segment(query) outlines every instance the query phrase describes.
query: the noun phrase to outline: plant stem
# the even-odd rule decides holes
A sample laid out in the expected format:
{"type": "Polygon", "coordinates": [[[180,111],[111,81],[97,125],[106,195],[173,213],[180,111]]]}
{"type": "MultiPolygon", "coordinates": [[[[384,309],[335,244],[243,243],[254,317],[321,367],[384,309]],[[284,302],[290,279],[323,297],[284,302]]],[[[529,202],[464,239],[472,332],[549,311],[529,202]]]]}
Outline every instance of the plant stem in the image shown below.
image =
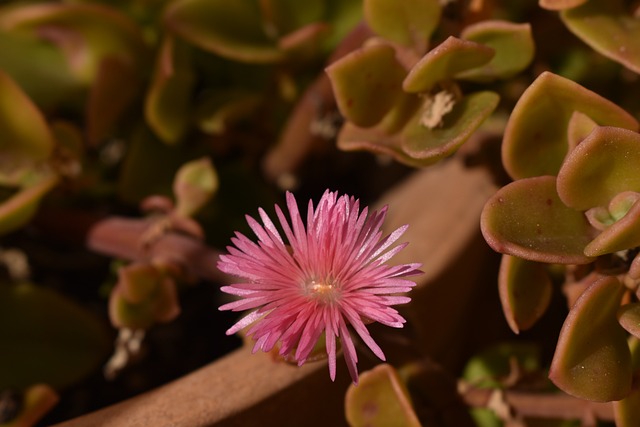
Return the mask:
{"type": "MultiPolygon", "coordinates": [[[[604,421],[614,421],[613,407],[611,403],[593,402],[581,399],[562,393],[539,393],[510,390],[503,390],[505,402],[517,416],[532,418],[563,419],[567,420],[574,419],[583,420],[593,418],[604,421]]],[[[473,407],[484,408],[488,407],[490,400],[496,389],[483,389],[474,387],[464,383],[460,388],[461,392],[461,397],[466,404],[473,407]]]]}

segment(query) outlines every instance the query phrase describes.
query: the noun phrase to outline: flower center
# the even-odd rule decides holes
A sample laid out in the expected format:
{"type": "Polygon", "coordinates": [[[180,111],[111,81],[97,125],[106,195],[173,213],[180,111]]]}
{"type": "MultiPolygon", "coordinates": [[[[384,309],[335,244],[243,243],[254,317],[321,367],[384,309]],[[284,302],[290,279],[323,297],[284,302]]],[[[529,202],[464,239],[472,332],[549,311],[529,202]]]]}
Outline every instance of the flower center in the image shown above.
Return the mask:
{"type": "Polygon", "coordinates": [[[324,302],[329,302],[337,300],[339,296],[340,291],[334,280],[328,278],[319,280],[317,279],[312,279],[308,280],[305,284],[305,290],[307,294],[312,297],[323,301],[324,302]]]}

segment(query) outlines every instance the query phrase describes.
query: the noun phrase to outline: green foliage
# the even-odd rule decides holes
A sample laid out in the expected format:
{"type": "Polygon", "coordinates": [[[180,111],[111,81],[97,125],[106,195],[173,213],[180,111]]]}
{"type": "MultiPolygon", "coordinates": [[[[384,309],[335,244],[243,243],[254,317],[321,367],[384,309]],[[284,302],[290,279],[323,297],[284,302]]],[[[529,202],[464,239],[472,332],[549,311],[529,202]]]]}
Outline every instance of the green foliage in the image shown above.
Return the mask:
{"type": "Polygon", "coordinates": [[[107,325],[89,311],[66,297],[54,291],[27,283],[12,285],[1,283],[0,288],[0,388],[18,387],[22,389],[34,384],[45,383],[57,388],[65,388],[74,384],[94,370],[104,359],[109,350],[110,342],[107,325]]]}
{"type": "Polygon", "coordinates": [[[632,373],[631,358],[626,335],[617,320],[616,315],[624,291],[623,287],[616,278],[606,277],[594,283],[583,293],[572,308],[562,328],[550,370],[549,376],[555,384],[568,393],[581,398],[596,401],[608,401],[619,400],[627,396],[631,390],[631,379],[632,373]]]}
{"type": "Polygon", "coordinates": [[[351,427],[380,427],[394,425],[401,427],[420,427],[421,425],[413,410],[410,398],[395,369],[387,364],[380,364],[372,370],[362,373],[358,385],[352,384],[348,390],[345,399],[345,412],[347,421],[351,427]]]}

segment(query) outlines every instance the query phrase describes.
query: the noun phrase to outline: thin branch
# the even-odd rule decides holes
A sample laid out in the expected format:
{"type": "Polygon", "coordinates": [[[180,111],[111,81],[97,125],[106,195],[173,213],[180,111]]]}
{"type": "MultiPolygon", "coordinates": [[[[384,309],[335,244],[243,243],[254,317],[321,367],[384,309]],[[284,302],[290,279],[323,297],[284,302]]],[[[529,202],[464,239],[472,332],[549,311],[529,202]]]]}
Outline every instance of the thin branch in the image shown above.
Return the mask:
{"type": "Polygon", "coordinates": [[[130,260],[139,260],[160,259],[173,262],[182,267],[188,277],[196,277],[218,283],[230,283],[230,278],[216,268],[219,252],[209,247],[201,241],[191,237],[174,233],[166,233],[159,237],[146,248],[143,244],[143,237],[145,233],[154,222],[143,219],[131,219],[119,217],[109,217],[93,224],[88,230],[85,243],[90,250],[108,256],[130,260]]]}
{"type": "MultiPolygon", "coordinates": [[[[615,421],[612,403],[603,403],[584,400],[562,393],[539,393],[504,390],[504,397],[506,402],[516,414],[523,417],[557,419],[578,419],[582,420],[591,415],[597,419],[604,421],[615,421]]],[[[460,395],[465,403],[473,407],[487,407],[492,396],[496,392],[492,389],[481,389],[465,384],[460,387],[460,395]]]]}

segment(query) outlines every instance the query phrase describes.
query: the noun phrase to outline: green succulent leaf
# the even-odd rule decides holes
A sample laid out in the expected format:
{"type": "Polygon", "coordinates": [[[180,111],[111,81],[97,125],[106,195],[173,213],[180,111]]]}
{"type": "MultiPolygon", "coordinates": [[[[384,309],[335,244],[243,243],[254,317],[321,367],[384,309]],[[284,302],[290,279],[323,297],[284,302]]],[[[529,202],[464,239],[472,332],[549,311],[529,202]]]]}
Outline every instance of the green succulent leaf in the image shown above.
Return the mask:
{"type": "MultiPolygon", "coordinates": [[[[0,153],[0,173],[3,177],[2,181],[14,181],[8,177],[21,175],[30,169],[48,159],[52,154],[54,147],[54,138],[43,115],[17,84],[6,74],[0,70],[0,153]]],[[[20,183],[19,178],[15,178],[16,184],[20,183]]]]}
{"type": "Polygon", "coordinates": [[[402,141],[401,148],[409,156],[419,161],[432,163],[454,153],[480,126],[491,114],[497,106],[499,101],[498,94],[488,91],[484,91],[470,94],[455,102],[452,110],[443,117],[440,125],[431,129],[422,123],[422,117],[417,113],[402,131],[402,141]]]}
{"type": "Polygon", "coordinates": [[[180,167],[176,174],[173,185],[173,189],[176,200],[176,206],[175,211],[178,216],[191,217],[197,213],[213,196],[218,188],[218,175],[212,163],[209,158],[205,157],[187,163],[180,167]]]}
{"type": "MultiPolygon", "coordinates": [[[[640,390],[634,389],[628,396],[621,400],[613,402],[614,416],[615,422],[617,427],[634,427],[640,424],[640,390]]],[[[637,373],[640,363],[640,341],[635,336],[631,336],[628,341],[632,357],[632,361],[633,371],[637,373]]],[[[636,332],[640,332],[640,328],[635,327],[636,332]]],[[[620,309],[618,314],[620,317],[620,309]]]]}
{"type": "Polygon", "coordinates": [[[148,52],[139,27],[125,15],[112,8],[97,4],[65,3],[36,3],[17,7],[7,7],[0,15],[0,29],[18,34],[37,36],[50,41],[66,55],[68,65],[78,80],[87,85],[93,82],[99,71],[102,60],[107,57],[114,56],[126,63],[139,64],[148,52]]]}
{"type": "Polygon", "coordinates": [[[607,276],[595,282],[580,296],[570,311],[562,328],[550,369],[549,377],[558,387],[567,393],[583,399],[595,401],[610,401],[623,399],[630,393],[632,376],[631,357],[626,334],[618,322],[616,316],[625,288],[615,277],[607,276]]]}
{"type": "Polygon", "coordinates": [[[640,425],[640,390],[635,389],[628,396],[621,400],[613,402],[614,414],[615,423],[616,427],[635,427],[640,425]]]}
{"type": "Polygon", "coordinates": [[[640,192],[640,177],[637,167],[640,161],[640,134],[623,128],[607,127],[597,127],[571,152],[567,156],[558,174],[558,193],[564,203],[578,210],[585,210],[598,206],[606,206],[616,195],[625,191],[640,192]]]}
{"type": "Polygon", "coordinates": [[[141,81],[136,70],[129,61],[112,55],[104,57],[100,62],[95,79],[89,91],[86,109],[86,132],[89,143],[93,146],[97,146],[102,142],[113,135],[116,124],[123,114],[132,103],[138,93],[141,81]]]}
{"type": "Polygon", "coordinates": [[[479,67],[489,63],[495,54],[495,49],[478,43],[449,36],[447,39],[427,53],[410,71],[403,83],[403,90],[412,93],[428,92],[439,82],[452,79],[457,75],[471,69],[479,67]]]}
{"type": "Polygon", "coordinates": [[[640,338],[640,303],[631,303],[620,307],[617,313],[619,323],[623,328],[635,337],[640,338]]]}
{"type": "Polygon", "coordinates": [[[124,160],[117,185],[118,196],[125,202],[136,205],[147,196],[154,195],[160,195],[171,196],[171,189],[175,174],[178,169],[184,162],[188,161],[201,154],[195,149],[190,149],[185,145],[168,145],[162,142],[148,129],[144,127],[140,127],[133,132],[130,138],[130,145],[124,160]],[[153,157],[153,162],[148,161],[153,157]]]}
{"type": "Polygon", "coordinates": [[[522,179],[511,183],[501,189],[486,203],[481,216],[481,227],[483,235],[490,246],[498,252],[533,261],[564,264],[584,264],[594,260],[584,254],[584,249],[591,240],[592,229],[583,214],[565,205],[558,196],[556,189],[556,178],[552,176],[544,176],[522,179]]]}
{"type": "Polygon", "coordinates": [[[193,87],[195,83],[195,76],[191,69],[189,50],[186,46],[168,36],[163,42],[159,50],[152,81],[151,86],[146,96],[144,110],[146,121],[160,139],[165,143],[172,144],[178,142],[188,128],[190,113],[190,104],[193,87]]]}
{"type": "Polygon", "coordinates": [[[74,105],[79,103],[84,90],[83,85],[78,82],[71,70],[63,53],[53,45],[45,40],[35,39],[28,35],[6,32],[0,29],[0,69],[11,77],[37,105],[44,109],[51,109],[61,105],[74,105]]]}
{"type": "Polygon", "coordinates": [[[284,35],[292,32],[307,25],[322,21],[324,19],[327,6],[327,2],[322,0],[311,0],[303,2],[296,0],[262,0],[260,3],[263,18],[268,28],[275,34],[284,35]]]}
{"type": "Polygon", "coordinates": [[[545,9],[550,10],[561,10],[568,9],[584,4],[587,0],[539,0],[539,6],[545,9]]]}
{"type": "Polygon", "coordinates": [[[588,116],[576,110],[571,116],[568,125],[567,133],[568,147],[569,153],[592,132],[597,127],[597,123],[588,116]]]}
{"type": "Polygon", "coordinates": [[[338,106],[340,111],[347,120],[360,127],[371,127],[380,121],[402,97],[402,81],[406,75],[406,71],[397,60],[395,51],[391,46],[380,43],[373,43],[348,54],[330,65],[326,70],[331,82],[338,106]]]}
{"type": "Polygon", "coordinates": [[[517,362],[517,367],[524,373],[529,373],[534,372],[540,369],[540,350],[536,344],[525,342],[504,342],[490,347],[469,359],[464,368],[462,376],[466,382],[480,388],[499,388],[503,387],[501,380],[507,377],[512,373],[513,365],[513,361],[517,362]]]}
{"type": "Polygon", "coordinates": [[[345,412],[347,421],[351,427],[382,427],[393,425],[408,427],[420,427],[421,425],[413,409],[408,392],[402,383],[395,369],[387,364],[381,364],[370,370],[361,374],[358,386],[352,384],[347,391],[345,398],[345,412]]]}
{"type": "Polygon", "coordinates": [[[0,236],[16,230],[28,223],[36,213],[42,199],[45,195],[55,187],[59,180],[57,175],[50,174],[41,176],[39,181],[27,187],[22,188],[19,191],[0,203],[0,236]]]}
{"type": "Polygon", "coordinates": [[[263,101],[262,96],[251,91],[235,89],[228,90],[218,90],[208,96],[198,105],[196,113],[196,120],[201,131],[213,135],[217,135],[222,134],[235,124],[247,118],[256,111],[263,101]]]}
{"type": "Polygon", "coordinates": [[[484,66],[466,71],[456,76],[458,78],[477,81],[486,81],[509,78],[525,69],[531,62],[534,55],[535,47],[531,31],[531,26],[527,24],[517,24],[505,21],[495,21],[487,20],[466,27],[461,34],[462,39],[469,40],[494,49],[496,55],[484,66]]]}
{"type": "Polygon", "coordinates": [[[395,134],[390,134],[379,127],[364,129],[347,123],[341,130],[338,137],[338,147],[346,151],[363,150],[390,155],[398,161],[410,166],[421,167],[430,165],[455,152],[473,133],[493,111],[497,105],[499,100],[498,95],[492,92],[478,92],[465,97],[455,103],[452,110],[444,116],[441,125],[430,129],[421,123],[421,114],[416,114],[402,130],[395,134]]]}
{"type": "Polygon", "coordinates": [[[527,260],[504,254],[501,262],[498,282],[500,299],[506,320],[513,332],[517,334],[522,330],[526,330],[532,327],[545,312],[551,300],[553,288],[551,279],[546,270],[546,264],[527,260]]]}
{"type": "Polygon", "coordinates": [[[377,34],[386,39],[405,46],[413,47],[420,52],[428,46],[429,40],[440,20],[442,6],[438,0],[418,0],[400,1],[378,0],[364,0],[364,13],[366,22],[377,34]]]}
{"type": "Polygon", "coordinates": [[[239,61],[255,63],[269,63],[281,61],[286,57],[286,52],[278,47],[277,34],[268,34],[265,30],[263,13],[258,2],[251,0],[236,0],[232,1],[220,0],[178,0],[171,3],[165,11],[165,22],[171,31],[185,40],[205,50],[227,58],[239,61]]]}
{"type": "Polygon", "coordinates": [[[110,349],[110,340],[107,327],[95,315],[69,299],[51,290],[26,283],[15,285],[0,284],[0,389],[12,387],[25,388],[37,383],[46,383],[57,388],[64,388],[76,383],[97,369],[110,349]]]}
{"type": "Polygon", "coordinates": [[[387,155],[399,162],[412,167],[420,167],[429,165],[435,163],[437,160],[426,159],[420,160],[412,158],[401,149],[402,139],[401,135],[397,134],[390,134],[379,127],[367,128],[358,127],[350,123],[345,123],[342,127],[338,135],[337,144],[338,148],[345,151],[367,151],[373,153],[387,155]]]}
{"type": "MultiPolygon", "coordinates": [[[[635,196],[631,206],[624,214],[621,218],[616,220],[617,215],[611,218],[616,221],[605,229],[590,242],[585,249],[585,254],[592,256],[598,256],[634,248],[640,245],[640,201],[637,193],[633,193],[635,196]]],[[[631,192],[626,192],[619,195],[625,196],[631,192]]],[[[610,206],[610,212],[615,209],[610,206]]],[[[618,197],[611,201],[614,202],[618,197]]]]}
{"type": "Polygon", "coordinates": [[[625,2],[621,0],[615,0],[601,1],[591,0],[577,7],[562,11],[560,15],[568,29],[597,52],[621,64],[636,73],[640,73],[640,18],[633,16],[628,12],[625,2]]]}
{"type": "Polygon", "coordinates": [[[543,72],[524,92],[514,108],[505,130],[502,148],[502,159],[507,172],[515,179],[544,175],[553,175],[557,174],[568,151],[568,124],[574,112],[578,111],[586,115],[600,126],[614,126],[634,130],[638,130],[638,123],[636,119],[618,106],[572,81],[549,72],[543,72]]]}
{"type": "Polygon", "coordinates": [[[143,278],[138,277],[137,285],[143,285],[145,289],[140,287],[139,291],[146,290],[150,292],[143,295],[139,293],[144,299],[138,302],[130,302],[131,289],[138,288],[134,286],[128,290],[120,284],[113,289],[109,301],[109,316],[113,325],[118,328],[147,329],[157,323],[169,322],[179,315],[180,309],[175,283],[170,277],[159,277],[155,278],[151,277],[143,278]]]}

